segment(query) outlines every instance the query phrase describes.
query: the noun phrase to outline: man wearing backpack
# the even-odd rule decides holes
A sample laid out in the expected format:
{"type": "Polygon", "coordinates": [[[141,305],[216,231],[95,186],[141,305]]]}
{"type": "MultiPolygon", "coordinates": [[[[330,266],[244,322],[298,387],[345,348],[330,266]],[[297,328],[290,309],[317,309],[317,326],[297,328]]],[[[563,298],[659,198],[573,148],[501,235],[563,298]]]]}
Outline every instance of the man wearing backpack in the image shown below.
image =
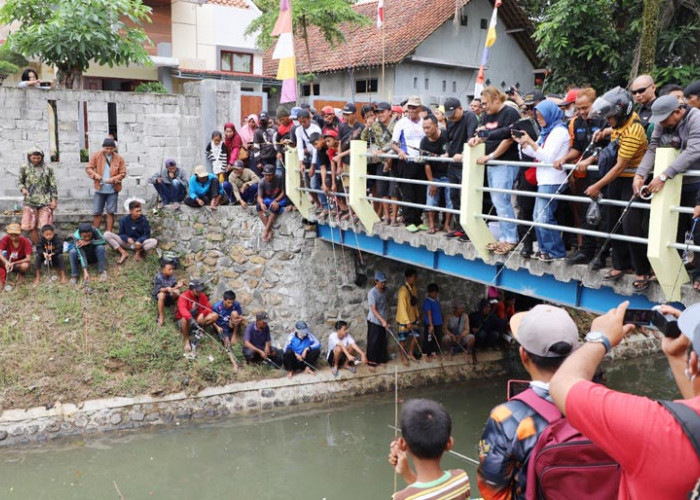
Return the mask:
{"type": "MultiPolygon", "coordinates": [[[[662,346],[680,393],[685,399],[677,403],[659,402],[643,397],[621,393],[591,382],[594,372],[606,353],[620,342],[635,326],[622,324],[629,302],[626,301],[606,314],[595,319],[586,338],[587,342],[564,362],[551,381],[551,395],[560,410],[564,412],[571,423],[620,464],[622,471],[618,499],[675,499],[690,498],[688,494],[696,484],[700,475],[700,439],[692,441],[685,433],[677,417],[671,411],[679,415],[683,409],[689,414],[680,418],[688,429],[700,436],[700,384],[698,358],[700,351],[700,304],[695,304],[682,312],[667,305],[661,306],[661,312],[678,318],[678,326],[683,334],[675,338],[663,336],[662,346]]],[[[572,492],[571,498],[578,497],[572,492]]]]}
{"type": "MultiPolygon", "coordinates": [[[[540,434],[548,425],[548,420],[525,402],[518,399],[513,399],[497,406],[491,411],[479,444],[479,454],[480,464],[477,471],[478,486],[484,500],[525,499],[529,455],[537,442],[540,434]]],[[[548,305],[538,305],[530,311],[516,314],[511,318],[510,324],[513,335],[520,345],[519,353],[522,364],[532,379],[529,390],[550,407],[555,408],[549,396],[549,382],[556,371],[566,358],[579,344],[578,329],[568,313],[563,309],[548,305]]]]}

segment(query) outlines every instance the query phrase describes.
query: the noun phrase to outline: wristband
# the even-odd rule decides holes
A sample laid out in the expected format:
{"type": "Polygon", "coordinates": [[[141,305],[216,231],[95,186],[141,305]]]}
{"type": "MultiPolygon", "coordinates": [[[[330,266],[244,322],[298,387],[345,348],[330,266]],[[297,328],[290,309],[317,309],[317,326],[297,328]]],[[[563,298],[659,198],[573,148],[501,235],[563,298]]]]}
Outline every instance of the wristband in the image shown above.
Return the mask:
{"type": "Polygon", "coordinates": [[[604,346],[606,355],[611,349],[611,345],[610,341],[604,333],[597,331],[593,331],[588,333],[585,337],[586,342],[596,343],[600,343],[604,346]]]}

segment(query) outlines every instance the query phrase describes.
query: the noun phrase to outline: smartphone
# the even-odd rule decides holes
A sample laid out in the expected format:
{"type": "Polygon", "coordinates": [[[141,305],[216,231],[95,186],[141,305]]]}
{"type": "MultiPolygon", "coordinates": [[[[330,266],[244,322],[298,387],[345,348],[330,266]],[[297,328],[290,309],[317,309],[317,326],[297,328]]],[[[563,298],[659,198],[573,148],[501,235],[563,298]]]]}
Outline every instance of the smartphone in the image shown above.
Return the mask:
{"type": "Polygon", "coordinates": [[[45,82],[42,82],[38,85],[41,87],[49,87],[51,86],[51,82],[47,82],[49,81],[45,82]]]}
{"type": "Polygon", "coordinates": [[[511,135],[518,138],[524,137],[523,136],[527,133],[523,130],[515,129],[511,129],[511,135]]]}
{"type": "Polygon", "coordinates": [[[663,314],[658,306],[655,306],[652,310],[651,325],[661,332],[665,337],[676,338],[681,334],[681,332],[678,326],[677,318],[669,314],[663,314]]]}
{"type": "Polygon", "coordinates": [[[530,382],[525,380],[508,380],[507,385],[507,399],[509,400],[528,389],[530,386],[530,382]]]}
{"type": "Polygon", "coordinates": [[[650,309],[633,309],[631,308],[626,311],[623,323],[626,324],[633,324],[639,326],[650,326],[652,318],[653,311],[650,309]]]}

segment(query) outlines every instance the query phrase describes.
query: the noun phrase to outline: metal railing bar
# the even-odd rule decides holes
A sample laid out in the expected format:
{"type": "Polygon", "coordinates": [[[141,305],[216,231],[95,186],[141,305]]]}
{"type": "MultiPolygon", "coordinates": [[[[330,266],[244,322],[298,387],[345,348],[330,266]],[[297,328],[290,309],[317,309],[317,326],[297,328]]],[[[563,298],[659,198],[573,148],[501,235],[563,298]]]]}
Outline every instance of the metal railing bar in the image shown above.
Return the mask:
{"type": "Polygon", "coordinates": [[[378,198],[371,196],[360,196],[361,199],[370,201],[375,202],[386,203],[394,205],[403,206],[420,209],[426,211],[431,211],[447,213],[456,215],[460,215],[460,211],[455,209],[449,209],[442,207],[435,207],[407,202],[400,201],[382,198],[378,198]]]}
{"type": "MultiPolygon", "coordinates": [[[[587,203],[592,202],[591,198],[585,196],[565,195],[559,194],[541,193],[534,191],[524,191],[496,188],[490,188],[484,187],[482,188],[477,188],[477,190],[485,192],[490,192],[506,194],[513,194],[531,197],[537,197],[567,201],[587,203]]],[[[605,198],[601,198],[598,202],[599,204],[624,207],[628,206],[628,202],[617,200],[613,200],[605,198]]],[[[649,210],[650,206],[648,203],[634,202],[629,206],[636,208],[649,210]]]]}

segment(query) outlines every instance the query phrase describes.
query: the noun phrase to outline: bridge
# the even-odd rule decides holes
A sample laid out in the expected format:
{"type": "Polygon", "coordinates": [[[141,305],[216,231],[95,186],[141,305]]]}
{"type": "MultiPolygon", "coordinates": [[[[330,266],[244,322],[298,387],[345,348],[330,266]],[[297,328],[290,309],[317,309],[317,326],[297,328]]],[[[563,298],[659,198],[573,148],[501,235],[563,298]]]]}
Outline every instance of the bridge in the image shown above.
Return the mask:
{"type": "MultiPolygon", "coordinates": [[[[664,189],[654,195],[649,203],[634,204],[650,211],[649,238],[639,238],[563,226],[551,226],[541,223],[512,220],[517,223],[561,230],[567,232],[647,244],[647,254],[657,279],[643,294],[631,294],[633,276],[626,275],[615,283],[603,282],[601,271],[593,271],[586,265],[570,265],[561,260],[549,263],[521,257],[516,251],[501,257],[486,251],[486,244],[496,241],[488,225],[489,221],[512,221],[482,212],[483,194],[494,190],[483,185],[485,166],[505,164],[494,160],[484,165],[477,164],[476,159],[484,155],[483,145],[472,148],[465,145],[463,156],[463,180],[461,186],[461,210],[436,209],[457,216],[470,241],[463,242],[436,234],[409,233],[402,227],[382,225],[371,204],[376,200],[367,194],[367,181],[375,177],[367,173],[367,145],[362,141],[352,141],[350,165],[344,170],[347,181],[347,194],[343,194],[359,220],[355,222],[338,220],[332,217],[320,220],[317,226],[318,237],[329,242],[450,275],[551,302],[594,312],[603,312],[625,300],[630,300],[630,307],[649,308],[659,303],[678,302],[689,305],[700,300],[700,294],[689,285],[690,279],[678,251],[700,251],[700,247],[675,241],[679,213],[692,213],[692,207],[679,207],[682,180],[680,175],[666,182],[664,189]]],[[[313,220],[312,205],[306,193],[315,191],[304,186],[300,175],[286,175],[286,192],[303,216],[313,220]]],[[[659,175],[678,153],[676,149],[662,148],[657,151],[654,174],[659,175]]],[[[287,172],[300,172],[298,157],[295,150],[286,154],[287,172]]],[[[538,193],[535,196],[553,197],[590,204],[590,198],[538,193]]],[[[546,167],[551,165],[520,162],[520,166],[546,167]]],[[[507,190],[509,194],[535,195],[531,192],[507,190]]],[[[613,200],[602,200],[601,204],[628,204],[613,200]]],[[[414,180],[407,182],[429,185],[438,183],[414,180]]],[[[412,206],[399,200],[396,205],[412,206]]],[[[565,169],[573,169],[574,165],[565,165],[565,169]]]]}

